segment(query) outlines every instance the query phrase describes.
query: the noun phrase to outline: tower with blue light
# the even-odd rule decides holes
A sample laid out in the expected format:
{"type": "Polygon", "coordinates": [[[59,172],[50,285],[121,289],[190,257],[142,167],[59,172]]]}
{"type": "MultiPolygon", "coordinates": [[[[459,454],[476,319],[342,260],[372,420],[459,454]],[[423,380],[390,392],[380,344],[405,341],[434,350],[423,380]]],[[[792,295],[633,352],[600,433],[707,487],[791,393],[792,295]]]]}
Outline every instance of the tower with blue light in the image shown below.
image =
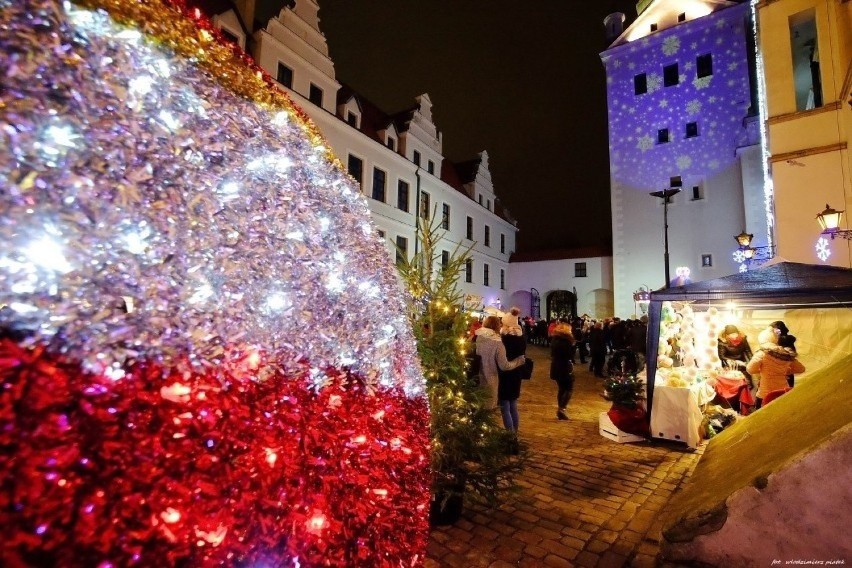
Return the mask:
{"type": "Polygon", "coordinates": [[[732,238],[745,229],[756,236],[751,246],[769,245],[755,78],[753,37],[748,3],[716,0],[643,0],[637,4],[638,17],[622,31],[623,14],[611,14],[605,22],[612,44],[601,55],[607,79],[614,271],[615,315],[630,316],[634,311],[633,293],[645,286],[655,289],[666,285],[663,258],[664,205],[668,210],[671,274],[688,274],[692,280],[703,280],[733,273],[740,269],[731,254],[736,245],[732,238]],[[649,193],[677,186],[681,192],[669,198],[668,205],[649,193]]]}

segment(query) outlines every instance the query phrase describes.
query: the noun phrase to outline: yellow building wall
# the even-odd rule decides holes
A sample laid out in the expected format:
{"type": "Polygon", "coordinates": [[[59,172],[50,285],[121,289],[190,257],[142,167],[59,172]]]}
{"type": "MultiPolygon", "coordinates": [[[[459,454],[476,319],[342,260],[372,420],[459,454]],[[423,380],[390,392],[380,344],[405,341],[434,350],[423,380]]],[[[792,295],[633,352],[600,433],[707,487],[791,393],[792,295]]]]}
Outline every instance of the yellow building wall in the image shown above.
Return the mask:
{"type": "MultiPolygon", "coordinates": [[[[852,81],[852,2],[845,0],[762,0],[757,3],[759,23],[759,43],[763,64],[766,93],[767,128],[774,196],[776,254],[790,261],[818,263],[815,248],[820,229],[814,217],[828,204],[852,214],[852,167],[848,145],[852,124],[852,108],[850,104],[850,85],[852,81]],[[793,62],[789,18],[810,9],[815,15],[823,98],[823,107],[797,112],[793,76],[793,62]]],[[[850,241],[831,240],[831,254],[827,262],[832,265],[851,267],[850,241]]],[[[850,227],[848,215],[844,217],[841,229],[850,227]]]]}

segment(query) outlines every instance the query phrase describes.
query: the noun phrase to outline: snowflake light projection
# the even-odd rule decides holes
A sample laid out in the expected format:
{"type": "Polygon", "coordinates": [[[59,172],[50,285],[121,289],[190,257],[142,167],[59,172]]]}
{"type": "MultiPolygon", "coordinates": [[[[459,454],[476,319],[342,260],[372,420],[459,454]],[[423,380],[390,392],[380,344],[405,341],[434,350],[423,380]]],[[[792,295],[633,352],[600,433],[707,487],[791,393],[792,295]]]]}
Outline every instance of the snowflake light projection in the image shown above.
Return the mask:
{"type": "Polygon", "coordinates": [[[820,237],[817,241],[815,247],[816,252],[817,256],[822,262],[826,262],[831,255],[830,243],[825,237],[820,237]]]}
{"type": "Polygon", "coordinates": [[[747,264],[743,263],[744,264],[740,264],[739,268],[739,272],[742,273],[744,273],[748,271],[748,267],[747,264]]]}
{"type": "Polygon", "coordinates": [[[742,249],[738,249],[733,252],[733,259],[736,263],[740,264],[744,262],[746,258],[745,253],[742,249]]]}
{"type": "Polygon", "coordinates": [[[301,111],[237,48],[218,43],[214,27],[176,0],[83,0],[85,7],[53,0],[0,1],[0,48],[4,86],[0,93],[0,276],[0,517],[3,565],[168,566],[284,566],[419,565],[425,552],[429,495],[428,418],[422,375],[399,284],[370,218],[366,200],[301,111]]]}

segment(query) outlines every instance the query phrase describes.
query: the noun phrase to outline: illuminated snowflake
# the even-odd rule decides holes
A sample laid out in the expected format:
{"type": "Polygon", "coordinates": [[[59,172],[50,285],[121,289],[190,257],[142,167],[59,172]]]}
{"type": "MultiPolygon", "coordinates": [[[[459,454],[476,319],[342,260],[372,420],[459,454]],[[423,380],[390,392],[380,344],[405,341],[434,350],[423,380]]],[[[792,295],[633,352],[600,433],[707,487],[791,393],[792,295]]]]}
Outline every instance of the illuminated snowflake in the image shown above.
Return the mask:
{"type": "Polygon", "coordinates": [[[676,54],[680,47],[680,38],[675,36],[670,36],[664,40],[662,48],[664,55],[671,55],[676,54]]]}
{"type": "Polygon", "coordinates": [[[649,135],[647,135],[638,139],[637,148],[643,151],[643,152],[653,148],[654,144],[654,138],[649,135]]]}
{"type": "Polygon", "coordinates": [[[740,273],[744,273],[748,271],[748,268],[746,264],[744,263],[739,266],[739,271],[740,273]]]}
{"type": "Polygon", "coordinates": [[[712,75],[708,76],[699,78],[695,78],[692,83],[696,90],[700,90],[708,87],[712,79],[712,75]]]}
{"type": "Polygon", "coordinates": [[[661,101],[660,99],[659,106],[661,108],[667,108],[669,105],[668,101],[666,99],[662,99],[661,101]]]}
{"type": "Polygon", "coordinates": [[[690,115],[694,115],[700,113],[702,106],[701,102],[697,99],[693,99],[687,103],[686,108],[687,111],[690,115]]]}
{"type": "Polygon", "coordinates": [[[744,263],[745,259],[745,255],[743,251],[743,250],[738,249],[733,252],[733,259],[736,263],[740,264],[744,263]]]}
{"type": "Polygon", "coordinates": [[[676,162],[679,169],[684,170],[689,169],[692,164],[692,158],[687,155],[682,155],[677,158],[676,162]]]}
{"type": "Polygon", "coordinates": [[[831,254],[830,245],[828,240],[821,236],[816,243],[815,248],[818,258],[822,261],[826,263],[831,254]]]}
{"type": "Polygon", "coordinates": [[[648,93],[652,93],[658,90],[662,87],[662,79],[661,75],[657,74],[650,74],[647,78],[647,89],[648,93]]]}

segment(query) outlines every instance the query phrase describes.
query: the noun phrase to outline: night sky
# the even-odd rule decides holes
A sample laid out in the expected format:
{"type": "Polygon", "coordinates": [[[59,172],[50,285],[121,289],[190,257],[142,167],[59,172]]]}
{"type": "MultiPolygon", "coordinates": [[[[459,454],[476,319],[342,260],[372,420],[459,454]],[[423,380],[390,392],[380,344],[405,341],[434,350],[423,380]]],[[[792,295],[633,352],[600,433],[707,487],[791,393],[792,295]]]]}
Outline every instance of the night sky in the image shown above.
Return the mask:
{"type": "MultiPolygon", "coordinates": [[[[518,250],[525,251],[610,244],[611,231],[605,74],[598,54],[607,47],[602,20],[608,13],[622,11],[627,15],[627,26],[635,17],[635,0],[540,0],[533,2],[498,0],[319,0],[320,27],[327,38],[338,81],[349,85],[388,113],[414,105],[414,97],[425,92],[431,96],[435,123],[443,135],[444,156],[456,162],[469,159],[487,149],[496,193],[519,223],[518,250]]],[[[258,0],[258,17],[264,20],[277,12],[281,0],[258,0]]]]}

